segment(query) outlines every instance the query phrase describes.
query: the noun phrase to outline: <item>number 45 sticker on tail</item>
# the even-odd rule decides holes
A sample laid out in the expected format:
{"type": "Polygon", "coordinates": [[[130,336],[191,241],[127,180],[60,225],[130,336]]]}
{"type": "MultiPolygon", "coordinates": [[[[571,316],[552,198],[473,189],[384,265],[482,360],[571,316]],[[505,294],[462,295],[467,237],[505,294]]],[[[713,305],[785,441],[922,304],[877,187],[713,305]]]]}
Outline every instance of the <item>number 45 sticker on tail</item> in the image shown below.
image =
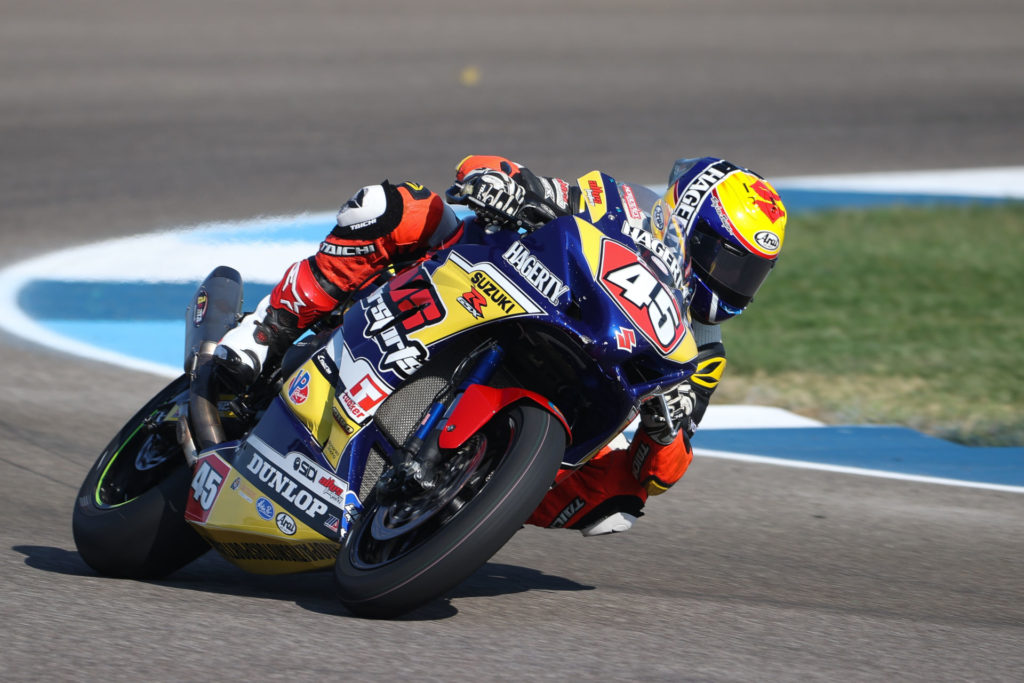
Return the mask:
{"type": "Polygon", "coordinates": [[[199,461],[193,477],[185,517],[192,521],[205,523],[227,476],[230,472],[230,467],[215,454],[211,454],[199,461]]]}
{"type": "Polygon", "coordinates": [[[679,344],[686,334],[686,327],[683,313],[676,298],[645,264],[640,261],[636,253],[615,241],[603,240],[599,272],[599,281],[625,315],[632,321],[638,331],[654,345],[662,354],[669,355],[679,344]]]}

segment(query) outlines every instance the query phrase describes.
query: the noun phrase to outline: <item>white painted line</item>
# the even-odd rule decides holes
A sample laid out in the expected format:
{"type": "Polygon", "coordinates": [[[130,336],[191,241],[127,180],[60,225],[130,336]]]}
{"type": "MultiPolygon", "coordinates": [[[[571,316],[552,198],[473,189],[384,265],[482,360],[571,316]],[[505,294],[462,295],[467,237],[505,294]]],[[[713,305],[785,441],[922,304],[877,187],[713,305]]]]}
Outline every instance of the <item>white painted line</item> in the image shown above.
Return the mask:
{"type": "Polygon", "coordinates": [[[823,422],[802,416],[777,407],[758,405],[719,405],[711,404],[700,424],[700,431],[722,429],[804,428],[826,426],[823,422]]]}
{"type": "MultiPolygon", "coordinates": [[[[49,253],[18,264],[4,273],[13,270],[21,274],[24,281],[43,278],[86,282],[171,283],[198,283],[218,265],[230,265],[239,271],[246,282],[275,284],[289,265],[316,252],[319,242],[302,240],[278,241],[243,239],[244,232],[260,229],[268,224],[269,218],[233,224],[236,240],[230,240],[221,223],[115,239],[49,253]]],[[[300,215],[278,217],[273,225],[282,225],[306,217],[300,215]]]]}
{"type": "Polygon", "coordinates": [[[705,457],[753,463],[865,476],[921,483],[972,488],[1014,493],[1024,493],[1024,486],[1013,486],[907,474],[878,470],[809,462],[707,449],[694,448],[694,457],[705,457]]]}
{"type": "Polygon", "coordinates": [[[1024,199],[1024,166],[1010,167],[878,173],[778,178],[771,181],[779,189],[800,189],[830,191],[844,191],[889,194],[916,194],[942,196],[972,196],[982,198],[1001,198],[1024,199]]]}

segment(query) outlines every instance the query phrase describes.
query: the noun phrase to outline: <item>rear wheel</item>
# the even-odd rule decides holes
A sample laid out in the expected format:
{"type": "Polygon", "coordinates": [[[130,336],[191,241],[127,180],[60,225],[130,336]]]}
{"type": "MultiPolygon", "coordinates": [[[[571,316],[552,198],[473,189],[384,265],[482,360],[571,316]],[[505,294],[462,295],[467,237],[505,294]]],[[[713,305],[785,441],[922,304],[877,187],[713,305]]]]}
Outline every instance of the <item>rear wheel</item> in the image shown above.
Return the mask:
{"type": "Polygon", "coordinates": [[[87,564],[101,574],[132,578],[155,578],[169,574],[202,555],[210,547],[183,518],[192,473],[176,439],[176,418],[168,418],[177,401],[188,389],[188,379],[183,375],[162,390],[127,423],[102,453],[88,474],[79,491],[73,515],[73,534],[78,551],[87,564]]]}
{"type": "Polygon", "coordinates": [[[361,616],[384,618],[399,615],[445,593],[479,568],[512,537],[540,502],[554,479],[565,447],[565,431],[551,413],[535,405],[524,403],[506,408],[454,452],[447,454],[438,484],[429,491],[394,502],[382,503],[371,492],[359,517],[346,536],[334,568],[340,600],[354,613],[361,616]]]}

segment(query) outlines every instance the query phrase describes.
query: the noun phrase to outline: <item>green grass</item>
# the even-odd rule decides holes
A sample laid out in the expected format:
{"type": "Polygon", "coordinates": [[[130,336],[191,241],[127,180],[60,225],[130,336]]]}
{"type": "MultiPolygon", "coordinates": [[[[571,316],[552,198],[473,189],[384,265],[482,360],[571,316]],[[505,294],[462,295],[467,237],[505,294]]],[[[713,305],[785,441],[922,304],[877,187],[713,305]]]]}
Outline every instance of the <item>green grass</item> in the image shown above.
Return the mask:
{"type": "Polygon", "coordinates": [[[1024,446],[1024,203],[831,212],[791,217],[780,262],[748,310],[723,328],[730,363],[715,402],[770,403],[835,424],[902,424],[944,438],[971,444],[1024,446]]]}

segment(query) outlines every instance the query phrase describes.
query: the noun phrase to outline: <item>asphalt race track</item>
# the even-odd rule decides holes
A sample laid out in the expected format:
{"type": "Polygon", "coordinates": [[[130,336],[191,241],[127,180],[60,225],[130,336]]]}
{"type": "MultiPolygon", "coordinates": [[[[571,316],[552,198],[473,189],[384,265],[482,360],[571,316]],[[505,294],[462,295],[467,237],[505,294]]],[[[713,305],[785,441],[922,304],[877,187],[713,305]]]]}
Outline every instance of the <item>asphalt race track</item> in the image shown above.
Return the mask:
{"type": "MultiPolygon", "coordinates": [[[[666,0],[482,3],[383,1],[343,10],[328,2],[140,3],[121,0],[57,3],[4,0],[0,5],[0,266],[62,247],[197,222],[333,209],[364,183],[411,177],[443,190],[455,163],[467,153],[504,153],[542,172],[573,177],[596,166],[642,182],[661,183],[674,157],[715,153],[769,175],[1020,165],[1024,148],[1024,5],[1013,0],[933,1],[739,0],[676,3],[666,0]]],[[[451,596],[392,623],[355,620],[333,600],[329,574],[257,578],[209,555],[165,581],[146,583],[97,578],[78,557],[69,531],[73,499],[86,470],[123,421],[163,384],[159,378],[35,348],[26,340],[3,336],[0,382],[0,676],[7,680],[392,680],[1015,680],[1024,662],[1024,495],[704,459],[626,535],[586,540],[574,532],[527,529],[451,596]]]]}

